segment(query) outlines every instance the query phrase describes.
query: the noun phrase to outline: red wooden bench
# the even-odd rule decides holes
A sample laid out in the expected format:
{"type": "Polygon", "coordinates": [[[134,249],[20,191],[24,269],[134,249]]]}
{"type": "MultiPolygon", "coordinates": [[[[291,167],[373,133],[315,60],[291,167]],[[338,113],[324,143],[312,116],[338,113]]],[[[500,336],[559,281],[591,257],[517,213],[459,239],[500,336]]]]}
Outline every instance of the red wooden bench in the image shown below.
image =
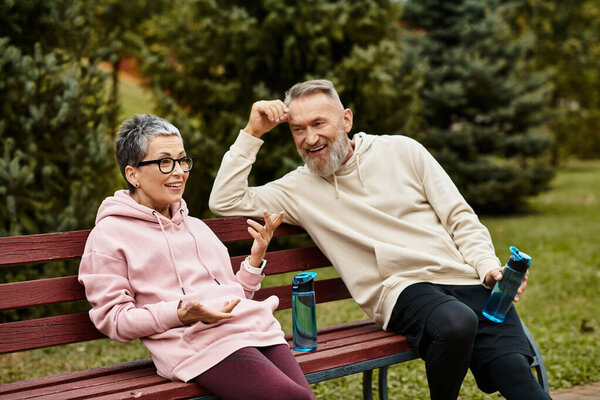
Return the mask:
{"type": "MultiPolygon", "coordinates": [[[[143,399],[215,398],[193,383],[172,382],[158,376],[151,360],[140,360],[121,364],[0,385],[0,399],[143,399]]],[[[404,337],[383,331],[371,321],[357,321],[318,329],[318,350],[311,352],[293,352],[309,382],[314,383],[363,371],[363,395],[365,399],[372,399],[372,371],[379,368],[379,397],[387,400],[387,366],[417,358],[404,337]]],[[[85,312],[4,323],[0,324],[0,354],[86,341],[106,337],[97,331],[85,312]]],[[[80,258],[89,231],[70,232],[0,238],[0,268],[80,258]]],[[[84,289],[75,276],[69,276],[0,284],[0,311],[12,310],[27,307],[69,302],[85,299],[84,289]]],[[[315,247],[269,251],[266,257],[268,261],[267,274],[279,274],[331,266],[330,261],[315,247]]],[[[245,218],[224,218],[204,220],[225,244],[250,239],[245,218]]],[[[350,298],[345,286],[339,278],[317,280],[315,290],[318,303],[350,298]]],[[[280,300],[279,309],[291,308],[291,285],[264,288],[255,294],[255,299],[262,299],[276,294],[280,300]]],[[[536,354],[535,366],[539,381],[547,388],[547,380],[543,362],[536,345],[530,335],[530,342],[536,354]]],[[[302,229],[283,224],[275,233],[278,237],[305,233],[302,229]]],[[[236,271],[245,255],[230,257],[236,271]]]]}

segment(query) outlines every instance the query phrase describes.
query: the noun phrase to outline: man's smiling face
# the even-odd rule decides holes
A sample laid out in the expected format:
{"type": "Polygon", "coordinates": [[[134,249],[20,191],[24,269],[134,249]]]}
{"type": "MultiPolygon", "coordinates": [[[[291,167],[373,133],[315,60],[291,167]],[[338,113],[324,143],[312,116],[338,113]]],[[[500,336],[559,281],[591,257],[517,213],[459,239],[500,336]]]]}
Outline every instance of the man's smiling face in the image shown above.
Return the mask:
{"type": "Polygon", "coordinates": [[[320,92],[295,99],[290,103],[288,120],[297,149],[309,169],[322,176],[331,176],[349,156],[350,142],[347,135],[352,125],[352,112],[348,109],[344,110],[342,105],[337,100],[320,92]]]}

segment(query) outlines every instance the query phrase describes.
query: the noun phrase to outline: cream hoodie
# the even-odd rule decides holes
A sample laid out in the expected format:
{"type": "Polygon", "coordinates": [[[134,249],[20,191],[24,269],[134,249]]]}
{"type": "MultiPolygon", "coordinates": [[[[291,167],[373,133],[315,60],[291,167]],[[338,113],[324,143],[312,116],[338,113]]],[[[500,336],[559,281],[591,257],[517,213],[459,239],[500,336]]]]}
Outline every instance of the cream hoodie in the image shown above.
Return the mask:
{"type": "Polygon", "coordinates": [[[174,380],[189,381],[240,348],[248,346],[265,346],[286,343],[280,325],[273,315],[279,301],[274,295],[262,302],[251,300],[254,291],[258,290],[264,275],[253,274],[242,268],[234,276],[227,249],[201,220],[189,216],[184,200],[171,206],[172,219],[168,219],[159,213],[138,203],[131,198],[128,191],[120,191],[104,200],[98,211],[95,227],[89,235],[79,268],[79,281],[85,286],[86,296],[92,306],[88,315],[99,331],[116,340],[125,342],[139,337],[151,354],[159,375],[174,380]],[[242,299],[232,312],[236,317],[211,324],[197,323],[184,326],[177,317],[177,308],[180,302],[196,300],[210,308],[220,310],[225,302],[238,298],[242,299]]]}
{"type": "Polygon", "coordinates": [[[351,158],[331,177],[323,178],[303,166],[264,186],[248,187],[247,179],[263,141],[241,131],[236,141],[225,155],[215,181],[209,202],[210,210],[221,216],[243,215],[261,218],[264,209],[274,212],[285,211],[284,222],[302,226],[333,264],[355,300],[371,318],[385,329],[400,292],[412,283],[423,282],[463,285],[481,285],[487,272],[500,266],[489,233],[463,198],[450,178],[426,149],[416,141],[404,136],[377,136],[360,133],[354,135],[355,151],[351,158]]]}

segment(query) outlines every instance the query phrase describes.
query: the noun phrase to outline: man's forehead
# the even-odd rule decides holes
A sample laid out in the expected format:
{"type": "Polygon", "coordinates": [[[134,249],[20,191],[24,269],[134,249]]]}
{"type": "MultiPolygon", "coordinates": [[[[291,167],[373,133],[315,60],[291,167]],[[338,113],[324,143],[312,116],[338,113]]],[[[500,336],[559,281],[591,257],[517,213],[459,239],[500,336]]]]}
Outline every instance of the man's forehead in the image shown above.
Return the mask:
{"type": "Polygon", "coordinates": [[[289,106],[289,118],[291,122],[314,119],[320,116],[324,117],[344,111],[341,105],[334,99],[322,93],[317,93],[312,95],[301,97],[292,101],[289,106]]]}

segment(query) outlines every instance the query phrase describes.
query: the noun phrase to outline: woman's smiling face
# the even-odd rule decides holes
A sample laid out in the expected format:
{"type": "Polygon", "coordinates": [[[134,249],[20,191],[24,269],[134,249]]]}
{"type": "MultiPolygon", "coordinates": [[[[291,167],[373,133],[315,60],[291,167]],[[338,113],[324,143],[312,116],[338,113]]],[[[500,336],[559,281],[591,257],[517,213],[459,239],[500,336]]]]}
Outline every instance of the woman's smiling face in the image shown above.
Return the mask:
{"type": "MultiPolygon", "coordinates": [[[[151,164],[134,167],[128,166],[128,180],[133,183],[137,188],[131,197],[139,203],[155,210],[170,219],[170,204],[179,202],[182,198],[189,172],[184,172],[179,162],[175,162],[174,168],[170,173],[166,174],[161,172],[158,164],[151,164]]],[[[147,154],[142,161],[156,160],[166,157],[170,157],[174,159],[179,159],[186,155],[182,140],[176,135],[158,135],[149,141],[147,154]]]]}

